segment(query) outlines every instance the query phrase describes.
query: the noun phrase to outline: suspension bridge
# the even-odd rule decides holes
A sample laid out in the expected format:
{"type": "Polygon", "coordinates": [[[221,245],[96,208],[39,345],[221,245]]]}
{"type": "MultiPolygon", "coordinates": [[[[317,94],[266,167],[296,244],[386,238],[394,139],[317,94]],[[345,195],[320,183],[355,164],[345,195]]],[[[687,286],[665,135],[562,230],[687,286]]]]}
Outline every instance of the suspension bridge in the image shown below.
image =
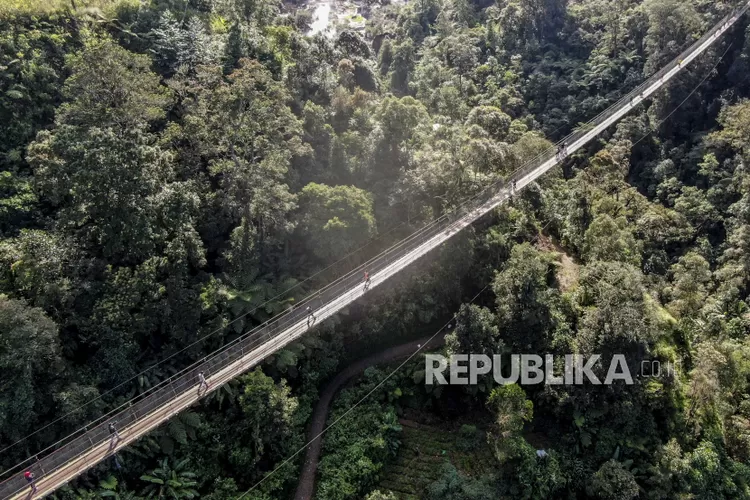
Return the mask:
{"type": "MultiPolygon", "coordinates": [[[[192,365],[32,457],[1,474],[0,498],[13,500],[40,498],[53,492],[82,473],[111,456],[117,450],[135,441],[232,379],[258,365],[262,360],[298,339],[317,324],[332,316],[367,293],[362,277],[366,269],[370,276],[369,288],[379,286],[509,199],[514,193],[533,182],[562,160],[553,146],[525,164],[508,178],[497,181],[453,211],[430,223],[363,264],[351,270],[299,303],[295,308],[275,317],[220,349],[201,361],[192,365]],[[120,440],[113,448],[108,425],[116,421],[120,440]],[[26,470],[33,470],[37,490],[33,492],[23,475],[26,470]],[[199,394],[199,376],[202,371],[206,376],[209,388],[199,394]]],[[[722,19],[702,37],[663,68],[585,125],[562,140],[557,144],[565,143],[568,156],[580,149],[661,88],[704,52],[740,19],[750,6],[749,1],[722,19]]]]}

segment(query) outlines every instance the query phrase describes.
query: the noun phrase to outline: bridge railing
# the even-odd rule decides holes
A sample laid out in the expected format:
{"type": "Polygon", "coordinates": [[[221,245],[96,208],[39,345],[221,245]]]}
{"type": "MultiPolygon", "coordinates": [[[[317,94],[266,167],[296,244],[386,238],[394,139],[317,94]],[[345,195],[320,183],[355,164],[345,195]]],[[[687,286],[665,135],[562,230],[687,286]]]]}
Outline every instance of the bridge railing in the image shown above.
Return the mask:
{"type": "MultiPolygon", "coordinates": [[[[31,468],[39,481],[72,461],[81,460],[80,471],[96,464],[86,462],[86,453],[110,439],[108,427],[110,422],[116,422],[118,431],[124,435],[144,419],[158,412],[170,413],[174,402],[180,396],[198,389],[198,373],[202,372],[209,377],[233,366],[247,354],[259,350],[255,358],[261,359],[279,349],[281,341],[269,345],[269,341],[276,339],[291,327],[307,320],[306,307],[318,312],[363,284],[363,274],[366,269],[373,277],[399,259],[416,250],[441,232],[450,230],[469,213],[485,207],[491,200],[495,206],[498,201],[510,197],[510,183],[522,179],[555,157],[557,150],[553,147],[544,150],[504,179],[498,179],[454,210],[433,221],[377,255],[361,263],[351,260],[333,268],[340,276],[283,313],[272,318],[203,359],[194,363],[124,404],[101,416],[93,422],[3,473],[6,478],[0,485],[0,498],[6,498],[28,489],[28,485],[22,476],[21,471],[31,468]]],[[[748,9],[750,2],[726,16],[707,33],[679,55],[674,60],[590,121],[585,129],[575,131],[558,142],[570,145],[584,137],[590,128],[601,124],[676,68],[712,37],[724,31],[748,9]]],[[[246,371],[258,362],[232,367],[236,374],[246,371]]]]}

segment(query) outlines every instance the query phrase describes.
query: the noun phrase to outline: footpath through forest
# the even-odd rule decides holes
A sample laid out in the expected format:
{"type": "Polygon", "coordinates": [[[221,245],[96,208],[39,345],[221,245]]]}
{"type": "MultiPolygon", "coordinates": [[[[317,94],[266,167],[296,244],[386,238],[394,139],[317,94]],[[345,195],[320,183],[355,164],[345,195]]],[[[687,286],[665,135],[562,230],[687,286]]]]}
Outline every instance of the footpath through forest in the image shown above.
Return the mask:
{"type": "Polygon", "coordinates": [[[312,414],[310,427],[307,434],[307,448],[297,489],[294,496],[294,500],[310,500],[314,493],[316,474],[322,446],[322,438],[321,433],[324,431],[330,405],[334,397],[342,386],[355,376],[371,366],[394,361],[408,356],[416,351],[421,344],[423,350],[441,345],[444,341],[444,335],[438,335],[428,344],[430,336],[390,348],[352,363],[334,377],[323,390],[312,414]]]}

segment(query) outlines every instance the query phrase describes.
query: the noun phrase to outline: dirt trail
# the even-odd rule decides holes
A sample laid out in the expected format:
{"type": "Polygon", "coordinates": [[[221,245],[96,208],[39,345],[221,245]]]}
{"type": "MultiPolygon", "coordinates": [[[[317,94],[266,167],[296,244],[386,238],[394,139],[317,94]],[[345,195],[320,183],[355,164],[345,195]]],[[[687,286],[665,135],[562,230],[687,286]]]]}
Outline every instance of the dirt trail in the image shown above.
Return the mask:
{"type": "MultiPolygon", "coordinates": [[[[427,337],[404,344],[386,349],[378,353],[353,363],[340,372],[324,388],[312,414],[310,427],[307,434],[307,443],[314,439],[307,447],[305,458],[294,500],[309,500],[313,497],[315,485],[316,473],[322,445],[322,437],[318,437],[325,427],[329,408],[333,398],[341,387],[348,381],[371,366],[405,358],[416,351],[420,343],[424,347],[429,338],[427,337]]],[[[443,336],[439,335],[429,343],[429,347],[434,347],[440,345],[444,342],[443,336]]]]}

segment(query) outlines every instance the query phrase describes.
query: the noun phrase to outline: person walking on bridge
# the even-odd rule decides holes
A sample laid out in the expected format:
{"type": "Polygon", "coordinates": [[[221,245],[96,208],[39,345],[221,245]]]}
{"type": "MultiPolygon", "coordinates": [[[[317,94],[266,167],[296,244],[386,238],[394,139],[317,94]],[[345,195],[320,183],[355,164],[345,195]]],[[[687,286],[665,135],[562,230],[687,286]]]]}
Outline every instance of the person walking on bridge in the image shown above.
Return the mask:
{"type": "Polygon", "coordinates": [[[118,432],[117,431],[115,425],[118,422],[114,421],[109,423],[108,428],[111,438],[110,444],[110,448],[114,448],[116,445],[121,439],[118,432]]]}
{"type": "Polygon", "coordinates": [[[313,312],[311,307],[307,305],[306,311],[308,315],[307,320],[307,324],[309,328],[316,320],[316,317],[313,312]]]}
{"type": "Polygon", "coordinates": [[[36,493],[37,489],[33,472],[32,473],[30,469],[26,471],[25,470],[24,476],[30,486],[32,494],[36,493]]]}
{"type": "Polygon", "coordinates": [[[206,391],[208,390],[209,386],[209,385],[206,380],[203,372],[202,371],[198,373],[199,384],[198,393],[199,397],[202,389],[206,391]]]}
{"type": "Polygon", "coordinates": [[[367,292],[370,286],[370,281],[371,281],[369,273],[366,269],[364,272],[364,291],[367,292]]]}

